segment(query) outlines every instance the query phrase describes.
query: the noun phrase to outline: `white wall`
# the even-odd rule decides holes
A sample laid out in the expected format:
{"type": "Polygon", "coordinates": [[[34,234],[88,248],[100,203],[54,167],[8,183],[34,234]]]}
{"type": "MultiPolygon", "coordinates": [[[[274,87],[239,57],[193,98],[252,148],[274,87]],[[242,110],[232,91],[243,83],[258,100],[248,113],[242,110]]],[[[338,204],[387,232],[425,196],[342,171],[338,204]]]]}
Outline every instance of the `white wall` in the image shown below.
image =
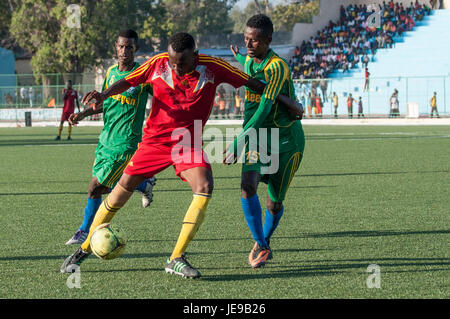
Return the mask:
{"type": "MultiPolygon", "coordinates": [[[[351,4],[355,4],[359,5],[364,4],[368,5],[371,4],[381,4],[383,0],[320,0],[320,15],[313,17],[313,23],[298,23],[294,25],[292,40],[292,44],[299,45],[304,40],[308,40],[311,36],[315,36],[319,30],[322,30],[330,21],[337,22],[339,18],[339,10],[341,5],[347,6],[351,4]]],[[[403,3],[404,6],[409,6],[411,2],[415,2],[415,0],[393,0],[396,2],[403,3]]],[[[419,4],[425,4],[429,5],[429,0],[419,0],[419,4]]],[[[450,9],[450,0],[444,0],[444,1],[450,9]]],[[[390,0],[384,0],[387,4],[390,0]]]]}

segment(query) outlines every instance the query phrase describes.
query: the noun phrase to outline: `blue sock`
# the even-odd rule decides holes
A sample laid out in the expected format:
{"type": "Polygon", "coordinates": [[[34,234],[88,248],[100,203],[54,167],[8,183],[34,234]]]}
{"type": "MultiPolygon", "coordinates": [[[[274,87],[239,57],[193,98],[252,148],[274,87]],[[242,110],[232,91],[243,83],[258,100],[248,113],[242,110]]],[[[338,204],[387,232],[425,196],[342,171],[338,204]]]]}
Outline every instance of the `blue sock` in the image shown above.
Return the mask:
{"type": "Polygon", "coordinates": [[[147,179],[145,180],[140,184],[136,187],[136,191],[137,190],[141,192],[144,192],[147,184],[147,179]]]}
{"type": "Polygon", "coordinates": [[[280,220],[283,214],[284,210],[284,206],[282,206],[281,210],[276,215],[272,215],[269,211],[270,210],[266,209],[265,217],[264,230],[264,237],[266,241],[269,240],[277,227],[280,220]]]}
{"type": "Polygon", "coordinates": [[[267,247],[267,244],[264,235],[262,224],[262,212],[258,196],[256,193],[255,195],[247,199],[241,198],[241,204],[244,212],[244,216],[250,230],[252,234],[254,239],[260,246],[267,247]]]}
{"type": "Polygon", "coordinates": [[[83,222],[79,229],[85,232],[89,232],[89,230],[95,216],[96,212],[101,204],[102,203],[102,199],[101,197],[99,198],[88,198],[87,204],[85,208],[83,222]]]}

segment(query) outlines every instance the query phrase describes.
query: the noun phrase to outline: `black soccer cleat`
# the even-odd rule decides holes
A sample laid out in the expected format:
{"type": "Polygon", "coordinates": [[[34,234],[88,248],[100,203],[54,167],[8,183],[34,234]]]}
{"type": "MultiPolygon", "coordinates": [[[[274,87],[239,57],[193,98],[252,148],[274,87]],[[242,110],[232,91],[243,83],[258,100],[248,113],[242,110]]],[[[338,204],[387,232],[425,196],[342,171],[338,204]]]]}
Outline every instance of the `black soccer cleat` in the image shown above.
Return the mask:
{"type": "Polygon", "coordinates": [[[61,273],[73,273],[80,265],[90,254],[90,253],[86,251],[82,251],[81,246],[75,253],[66,258],[62,265],[60,269],[61,273]]]}

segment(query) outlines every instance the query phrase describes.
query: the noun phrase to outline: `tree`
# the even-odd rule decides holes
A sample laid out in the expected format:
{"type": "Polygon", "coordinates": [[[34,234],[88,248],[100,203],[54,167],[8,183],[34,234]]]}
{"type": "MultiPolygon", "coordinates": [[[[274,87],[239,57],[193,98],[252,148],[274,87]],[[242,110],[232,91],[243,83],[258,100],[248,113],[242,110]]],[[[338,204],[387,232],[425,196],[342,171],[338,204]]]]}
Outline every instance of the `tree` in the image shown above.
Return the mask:
{"type": "Polygon", "coordinates": [[[274,29],[277,31],[292,31],[295,23],[311,23],[313,16],[319,15],[319,0],[309,1],[301,1],[297,0],[296,2],[286,3],[287,2],[275,6],[271,13],[271,18],[274,24],[274,29]]]}
{"type": "Polygon", "coordinates": [[[125,0],[121,1],[113,0],[90,1],[86,0],[78,1],[80,12],[79,18],[80,24],[79,28],[67,23],[71,16],[68,6],[71,4],[72,0],[22,0],[19,8],[12,13],[10,32],[19,45],[33,54],[32,63],[33,72],[37,74],[48,73],[80,73],[93,66],[100,64],[102,59],[113,57],[114,53],[114,43],[119,31],[124,28],[131,28],[138,30],[143,19],[153,14],[153,6],[159,0],[125,0]]]}
{"type": "Polygon", "coordinates": [[[233,8],[230,15],[234,25],[233,30],[234,33],[242,33],[249,18],[255,14],[260,13],[268,15],[274,24],[274,31],[291,32],[295,23],[312,23],[312,17],[319,14],[319,0],[299,0],[291,1],[285,0],[279,4],[273,7],[267,0],[255,0],[248,3],[247,7],[242,11],[237,7],[233,8]]]}
{"type": "Polygon", "coordinates": [[[145,19],[143,24],[142,35],[155,41],[159,41],[158,49],[164,50],[166,45],[164,41],[173,34],[181,31],[190,33],[196,38],[209,34],[224,34],[232,32],[232,22],[229,17],[229,12],[237,0],[167,0],[162,2],[161,6],[157,6],[158,14],[158,19],[154,16],[150,16],[145,19]]]}
{"type": "Polygon", "coordinates": [[[270,12],[272,8],[270,3],[265,1],[260,3],[258,0],[253,1],[248,3],[244,10],[242,12],[238,7],[234,7],[230,14],[230,17],[233,23],[233,33],[241,33],[245,30],[246,23],[250,17],[256,14],[270,12]]]}

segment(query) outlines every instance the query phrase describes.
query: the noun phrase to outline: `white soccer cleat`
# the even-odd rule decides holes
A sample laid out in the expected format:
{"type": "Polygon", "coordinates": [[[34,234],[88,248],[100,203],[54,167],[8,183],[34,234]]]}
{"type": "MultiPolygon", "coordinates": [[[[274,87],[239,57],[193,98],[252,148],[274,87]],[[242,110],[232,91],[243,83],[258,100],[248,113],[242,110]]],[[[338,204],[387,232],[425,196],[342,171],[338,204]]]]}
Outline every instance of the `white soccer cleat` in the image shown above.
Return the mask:
{"type": "Polygon", "coordinates": [[[150,205],[153,200],[153,188],[156,183],[156,179],[157,178],[153,177],[149,179],[148,178],[147,183],[144,192],[141,192],[142,196],[142,204],[143,208],[150,206],[150,205]]]}
{"type": "Polygon", "coordinates": [[[73,237],[69,239],[66,243],[66,245],[82,244],[86,239],[88,235],[88,233],[81,230],[78,230],[73,236],[73,237]]]}

